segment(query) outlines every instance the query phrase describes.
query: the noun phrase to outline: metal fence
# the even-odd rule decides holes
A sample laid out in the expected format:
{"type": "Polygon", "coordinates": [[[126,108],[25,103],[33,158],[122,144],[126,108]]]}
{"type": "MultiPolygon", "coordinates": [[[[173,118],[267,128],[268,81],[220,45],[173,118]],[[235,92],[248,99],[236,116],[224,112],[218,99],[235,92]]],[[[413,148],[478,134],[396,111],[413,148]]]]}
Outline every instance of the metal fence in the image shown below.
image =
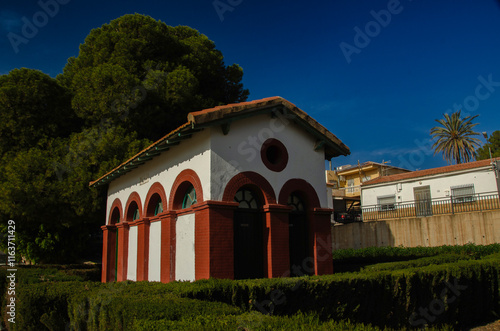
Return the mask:
{"type": "Polygon", "coordinates": [[[400,218],[413,217],[423,217],[435,215],[450,214],[500,209],[499,193],[495,192],[493,193],[485,193],[462,196],[452,196],[448,197],[396,203],[392,204],[365,206],[362,207],[362,217],[363,221],[400,218]]]}

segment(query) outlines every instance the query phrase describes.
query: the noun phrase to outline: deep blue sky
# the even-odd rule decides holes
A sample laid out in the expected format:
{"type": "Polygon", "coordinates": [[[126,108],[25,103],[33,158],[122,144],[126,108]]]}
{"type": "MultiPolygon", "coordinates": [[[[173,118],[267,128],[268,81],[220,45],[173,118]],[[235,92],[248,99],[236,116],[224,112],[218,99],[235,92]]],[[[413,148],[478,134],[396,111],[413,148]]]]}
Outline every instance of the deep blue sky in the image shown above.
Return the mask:
{"type": "Polygon", "coordinates": [[[250,100],[273,96],[281,96],[294,103],[324,125],[350,147],[352,156],[333,159],[333,166],[368,161],[391,160],[392,165],[415,169],[422,169],[446,165],[440,155],[433,156],[429,146],[429,129],[437,124],[434,120],[461,106],[466,115],[478,115],[476,132],[500,130],[500,0],[445,0],[357,1],[353,0],[305,1],[219,0],[231,8],[219,16],[212,0],[156,1],[143,0],[97,1],[62,0],[57,12],[44,23],[40,5],[35,0],[3,0],[0,5],[0,74],[5,74],[14,68],[24,67],[38,69],[54,77],[61,72],[69,56],[78,56],[78,48],[92,29],[128,13],[139,13],[149,15],[170,25],[188,25],[208,36],[224,54],[226,64],[238,63],[244,70],[244,84],[250,91],[250,100]],[[8,37],[9,31],[23,37],[22,29],[25,21],[33,22],[35,17],[40,27],[14,49],[8,37]],[[358,34],[357,49],[347,59],[340,45],[356,47],[355,38],[358,34]],[[381,14],[384,26],[376,22],[373,13],[388,11],[391,19],[381,14]],[[360,30],[368,34],[369,41],[358,36],[360,30]]]}

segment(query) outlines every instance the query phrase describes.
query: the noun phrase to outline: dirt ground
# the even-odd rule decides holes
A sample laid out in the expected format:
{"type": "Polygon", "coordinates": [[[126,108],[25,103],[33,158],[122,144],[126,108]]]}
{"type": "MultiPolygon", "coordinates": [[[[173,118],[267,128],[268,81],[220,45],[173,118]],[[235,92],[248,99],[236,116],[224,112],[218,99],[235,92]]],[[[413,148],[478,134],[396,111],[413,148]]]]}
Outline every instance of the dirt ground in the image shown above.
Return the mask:
{"type": "Polygon", "coordinates": [[[500,320],[498,320],[496,321],[491,323],[483,326],[476,327],[470,330],[471,331],[499,331],[500,329],[500,320]]]}

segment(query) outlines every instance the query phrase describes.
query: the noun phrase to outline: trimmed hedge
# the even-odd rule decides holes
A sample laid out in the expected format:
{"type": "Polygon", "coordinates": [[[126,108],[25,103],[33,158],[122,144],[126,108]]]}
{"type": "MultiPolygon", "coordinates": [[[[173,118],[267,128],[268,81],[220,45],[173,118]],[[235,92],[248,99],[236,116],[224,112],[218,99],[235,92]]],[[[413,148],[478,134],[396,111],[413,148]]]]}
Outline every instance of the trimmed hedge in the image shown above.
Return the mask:
{"type": "MultiPolygon", "coordinates": [[[[193,282],[175,282],[167,284],[142,282],[99,283],[95,282],[72,281],[58,282],[48,281],[33,270],[22,272],[19,281],[25,285],[17,287],[17,318],[14,326],[16,330],[61,330],[68,329],[81,330],[136,329],[140,330],[185,329],[215,329],[221,330],[239,327],[258,330],[329,329],[375,330],[369,324],[382,328],[386,326],[395,328],[422,327],[427,324],[439,327],[446,324],[457,327],[481,323],[500,313],[499,298],[500,252],[476,260],[474,255],[450,254],[366,269],[362,272],[309,277],[245,280],[239,281],[212,279],[193,282]],[[349,320],[353,322],[333,322],[349,320]]],[[[54,275],[53,270],[45,268],[49,275],[54,275]]]]}
{"type": "Polygon", "coordinates": [[[436,247],[412,247],[408,248],[400,246],[398,247],[372,247],[361,249],[342,249],[333,251],[333,264],[335,273],[360,271],[365,267],[370,265],[388,262],[402,261],[406,261],[445,254],[456,254],[471,258],[477,259],[484,256],[500,252],[500,244],[483,245],[467,244],[462,246],[456,245],[450,246],[448,245],[436,247]]]}
{"type": "Polygon", "coordinates": [[[238,306],[247,311],[257,311],[277,315],[292,315],[298,312],[317,313],[321,319],[350,320],[359,323],[371,323],[378,326],[403,327],[446,324],[464,326],[486,321],[500,313],[499,304],[499,288],[498,284],[500,264],[498,259],[486,259],[482,260],[459,261],[455,263],[393,271],[382,271],[295,278],[232,281],[222,280],[206,280],[180,286],[176,284],[168,284],[178,295],[205,300],[215,300],[238,306]]]}
{"type": "Polygon", "coordinates": [[[449,263],[457,262],[461,260],[469,260],[473,258],[468,255],[452,253],[447,253],[441,255],[421,258],[409,261],[381,263],[367,266],[362,268],[362,271],[367,272],[379,271],[398,270],[412,268],[416,268],[423,267],[431,265],[437,265],[449,263]]]}

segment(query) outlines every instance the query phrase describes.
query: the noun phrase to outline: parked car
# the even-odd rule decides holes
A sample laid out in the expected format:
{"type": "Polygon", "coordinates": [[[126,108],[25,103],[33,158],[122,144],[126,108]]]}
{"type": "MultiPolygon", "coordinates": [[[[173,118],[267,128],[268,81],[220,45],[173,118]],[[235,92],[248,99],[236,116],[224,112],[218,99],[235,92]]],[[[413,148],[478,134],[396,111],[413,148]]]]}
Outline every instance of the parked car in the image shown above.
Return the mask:
{"type": "Polygon", "coordinates": [[[336,216],[335,221],[341,223],[349,223],[358,221],[362,221],[362,216],[360,213],[356,212],[338,212],[336,216]]]}

